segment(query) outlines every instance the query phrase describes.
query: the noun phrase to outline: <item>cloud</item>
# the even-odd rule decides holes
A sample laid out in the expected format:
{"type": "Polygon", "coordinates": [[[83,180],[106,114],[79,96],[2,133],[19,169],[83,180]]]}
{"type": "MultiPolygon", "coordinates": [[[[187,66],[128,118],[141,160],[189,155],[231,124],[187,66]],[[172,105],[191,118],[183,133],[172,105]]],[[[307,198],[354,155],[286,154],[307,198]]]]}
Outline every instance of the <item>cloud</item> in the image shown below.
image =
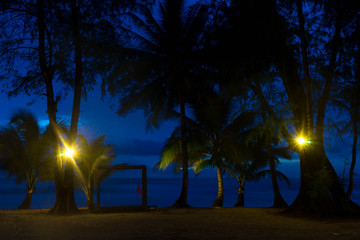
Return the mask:
{"type": "Polygon", "coordinates": [[[163,149],[164,143],[162,142],[149,140],[134,139],[118,144],[116,144],[116,150],[115,150],[117,155],[123,155],[144,156],[152,156],[156,155],[157,157],[161,152],[162,147],[163,149]]]}

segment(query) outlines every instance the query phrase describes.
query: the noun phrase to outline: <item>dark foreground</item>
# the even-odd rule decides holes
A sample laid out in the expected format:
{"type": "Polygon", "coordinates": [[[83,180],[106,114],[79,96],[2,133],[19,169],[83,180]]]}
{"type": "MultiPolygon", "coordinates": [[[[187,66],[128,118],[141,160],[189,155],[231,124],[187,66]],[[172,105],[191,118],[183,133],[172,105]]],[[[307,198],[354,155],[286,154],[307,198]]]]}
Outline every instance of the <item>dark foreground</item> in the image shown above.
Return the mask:
{"type": "Polygon", "coordinates": [[[278,240],[311,239],[360,239],[360,219],[327,219],[318,220],[289,217],[279,214],[279,210],[266,208],[224,209],[201,209],[192,208],[188,209],[165,209],[149,212],[137,212],[98,214],[91,214],[84,211],[79,215],[69,216],[56,216],[47,214],[47,210],[0,210],[0,239],[32,239],[36,240],[51,239],[78,239],[198,239],[274,239],[278,240]]]}

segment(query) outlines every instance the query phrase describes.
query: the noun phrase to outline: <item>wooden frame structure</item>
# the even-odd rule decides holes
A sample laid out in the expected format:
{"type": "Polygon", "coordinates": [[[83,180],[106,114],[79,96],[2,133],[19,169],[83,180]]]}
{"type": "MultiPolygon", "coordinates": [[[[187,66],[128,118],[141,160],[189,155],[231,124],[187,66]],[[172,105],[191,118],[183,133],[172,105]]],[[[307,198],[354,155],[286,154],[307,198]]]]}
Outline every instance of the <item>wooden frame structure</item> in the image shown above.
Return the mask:
{"type": "MultiPolygon", "coordinates": [[[[147,181],[146,166],[144,165],[136,165],[118,164],[120,165],[108,166],[99,166],[96,168],[96,172],[92,178],[92,186],[94,182],[96,182],[97,190],[97,200],[96,207],[100,209],[100,199],[101,201],[100,194],[100,178],[99,178],[101,169],[102,170],[122,170],[141,169],[142,171],[142,205],[141,207],[145,209],[147,208],[147,181]]],[[[93,199],[91,199],[91,203],[93,204],[93,199]]],[[[93,195],[93,190],[91,195],[92,197],[93,195]]]]}

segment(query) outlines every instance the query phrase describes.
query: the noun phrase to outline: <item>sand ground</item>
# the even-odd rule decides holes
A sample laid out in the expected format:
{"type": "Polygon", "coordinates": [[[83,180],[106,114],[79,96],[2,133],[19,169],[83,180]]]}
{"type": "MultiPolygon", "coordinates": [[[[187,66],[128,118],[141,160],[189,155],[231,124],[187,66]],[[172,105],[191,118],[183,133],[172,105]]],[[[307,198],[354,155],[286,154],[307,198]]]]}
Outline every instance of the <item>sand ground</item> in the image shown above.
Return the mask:
{"type": "Polygon", "coordinates": [[[279,214],[279,210],[266,208],[222,209],[205,209],[191,208],[189,209],[164,209],[148,212],[134,212],[91,214],[83,210],[80,214],[69,216],[57,216],[47,214],[48,210],[0,210],[0,239],[30,239],[42,240],[49,239],[141,239],[256,239],[293,240],[300,239],[315,240],[326,239],[360,239],[360,219],[314,219],[290,217],[279,214]]]}

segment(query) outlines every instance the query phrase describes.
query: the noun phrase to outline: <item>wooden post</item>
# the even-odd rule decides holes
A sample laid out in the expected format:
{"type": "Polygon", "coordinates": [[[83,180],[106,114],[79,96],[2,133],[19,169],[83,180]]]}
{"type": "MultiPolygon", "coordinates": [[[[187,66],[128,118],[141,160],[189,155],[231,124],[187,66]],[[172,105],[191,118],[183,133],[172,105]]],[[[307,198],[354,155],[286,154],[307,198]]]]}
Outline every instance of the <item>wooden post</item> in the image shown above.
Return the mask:
{"type": "Polygon", "coordinates": [[[143,167],[142,170],[142,204],[145,209],[147,208],[147,182],[146,167],[143,167]]]}
{"type": "Polygon", "coordinates": [[[107,169],[113,170],[114,169],[122,170],[131,169],[141,169],[142,171],[142,207],[146,209],[147,207],[147,179],[146,166],[142,165],[137,165],[129,166],[126,164],[117,164],[119,165],[109,166],[98,166],[97,169],[96,173],[94,177],[94,182],[96,177],[97,193],[97,208],[100,208],[100,171],[107,169]]]}
{"type": "Polygon", "coordinates": [[[97,206],[99,209],[100,205],[100,171],[98,168],[96,176],[97,178],[97,206]]]}

